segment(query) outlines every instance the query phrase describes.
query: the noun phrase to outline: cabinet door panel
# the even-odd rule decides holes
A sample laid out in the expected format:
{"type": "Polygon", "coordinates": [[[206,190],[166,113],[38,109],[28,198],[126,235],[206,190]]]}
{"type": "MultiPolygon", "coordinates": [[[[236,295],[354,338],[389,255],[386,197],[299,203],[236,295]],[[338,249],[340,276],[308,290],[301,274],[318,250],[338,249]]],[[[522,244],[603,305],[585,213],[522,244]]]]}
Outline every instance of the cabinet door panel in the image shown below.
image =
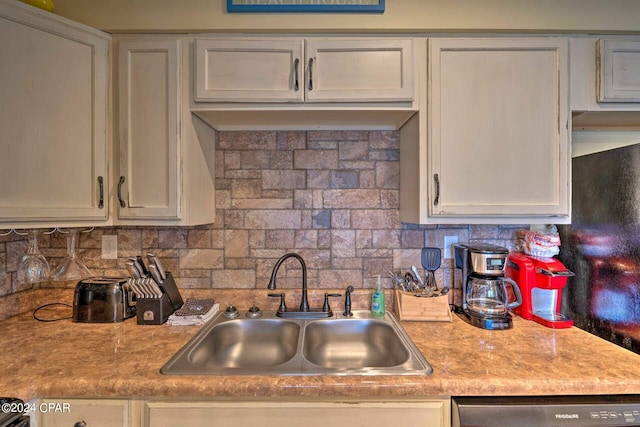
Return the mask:
{"type": "Polygon", "coordinates": [[[0,95],[0,134],[3,147],[0,159],[0,215],[2,221],[69,220],[103,220],[107,218],[106,198],[100,206],[99,176],[107,180],[107,62],[109,39],[92,35],[58,22],[34,16],[13,15],[3,6],[0,10],[0,39],[8,42],[0,43],[0,95]]]}
{"type": "Polygon", "coordinates": [[[195,44],[196,66],[196,101],[228,102],[302,102],[304,94],[303,89],[303,78],[304,68],[302,55],[303,47],[302,40],[217,40],[197,39],[195,44]]]}
{"type": "Polygon", "coordinates": [[[439,183],[432,182],[433,195],[439,191],[438,203],[432,200],[431,215],[478,215],[483,216],[508,215],[525,216],[548,215],[567,215],[569,211],[568,194],[568,145],[567,40],[541,39],[440,39],[430,41],[430,110],[431,172],[438,175],[439,183]]]}
{"type": "Polygon", "coordinates": [[[640,41],[625,41],[599,40],[597,46],[600,66],[598,72],[598,77],[599,89],[598,93],[600,102],[640,102],[640,41]]]}
{"type": "Polygon", "coordinates": [[[179,40],[150,40],[146,41],[120,41],[118,73],[119,81],[119,134],[120,176],[125,178],[120,190],[126,206],[119,205],[119,218],[163,218],[172,219],[179,218],[179,186],[180,180],[178,164],[179,144],[179,86],[179,40]]]}
{"type": "Polygon", "coordinates": [[[37,404],[40,409],[41,405],[44,411],[38,411],[38,414],[41,418],[38,426],[45,427],[67,427],[77,425],[76,423],[84,422],[88,426],[117,427],[126,427],[130,425],[129,420],[129,402],[125,400],[87,399],[45,399],[37,404]]]}
{"type": "Polygon", "coordinates": [[[412,41],[408,39],[376,39],[372,40],[324,39],[309,39],[306,43],[306,73],[307,101],[320,101],[324,102],[337,101],[371,102],[382,101],[411,101],[413,97],[413,62],[412,41]],[[311,80],[312,86],[308,87],[311,80]]]}
{"type": "Polygon", "coordinates": [[[215,419],[215,427],[232,427],[242,425],[260,425],[266,427],[296,426],[315,427],[323,427],[335,425],[392,425],[398,427],[434,426],[435,427],[449,425],[449,401],[433,401],[421,402],[356,402],[348,404],[344,403],[316,403],[293,402],[289,403],[267,402],[240,402],[220,403],[211,402],[191,403],[149,402],[145,411],[145,426],[154,427],[173,427],[184,426],[187,419],[189,427],[210,426],[215,419]]]}

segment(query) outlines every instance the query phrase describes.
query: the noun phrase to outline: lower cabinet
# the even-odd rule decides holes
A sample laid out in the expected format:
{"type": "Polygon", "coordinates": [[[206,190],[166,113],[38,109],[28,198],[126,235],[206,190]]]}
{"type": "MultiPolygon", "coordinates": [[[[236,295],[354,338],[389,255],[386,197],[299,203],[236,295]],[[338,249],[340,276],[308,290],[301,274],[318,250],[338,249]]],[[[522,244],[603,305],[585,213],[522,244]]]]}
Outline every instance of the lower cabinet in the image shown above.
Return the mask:
{"type": "Polygon", "coordinates": [[[184,426],[197,427],[203,426],[232,427],[251,425],[259,425],[263,427],[277,426],[306,427],[323,427],[339,425],[354,426],[368,426],[373,425],[403,427],[433,427],[450,425],[450,399],[441,399],[394,401],[373,400],[369,401],[353,401],[345,400],[338,402],[316,401],[283,402],[279,401],[231,401],[227,402],[213,401],[190,402],[184,401],[145,401],[142,412],[144,427],[180,427],[184,426]]]}
{"type": "Polygon", "coordinates": [[[336,401],[321,400],[297,401],[284,401],[279,399],[265,400],[205,400],[199,401],[176,399],[127,400],[123,399],[40,399],[34,401],[31,413],[31,427],[73,427],[77,426],[124,427],[235,427],[249,425],[288,427],[324,427],[337,425],[360,426],[375,425],[401,427],[447,427],[451,425],[451,407],[449,397],[436,398],[392,400],[365,400],[343,399],[336,401]]]}
{"type": "Polygon", "coordinates": [[[115,399],[62,399],[44,399],[38,400],[30,414],[32,427],[66,427],[83,426],[90,427],[94,426],[107,427],[125,427],[138,425],[131,416],[132,404],[129,400],[115,399]]]}

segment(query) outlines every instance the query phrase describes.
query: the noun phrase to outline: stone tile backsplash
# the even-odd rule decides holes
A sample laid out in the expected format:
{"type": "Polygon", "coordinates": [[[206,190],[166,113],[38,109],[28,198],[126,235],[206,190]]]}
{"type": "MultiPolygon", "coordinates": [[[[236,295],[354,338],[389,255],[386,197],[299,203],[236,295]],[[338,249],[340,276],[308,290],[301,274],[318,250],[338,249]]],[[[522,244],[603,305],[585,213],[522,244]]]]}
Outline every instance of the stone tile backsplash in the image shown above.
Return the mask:
{"type": "MultiPolygon", "coordinates": [[[[261,131],[257,132],[218,132],[216,144],[216,223],[193,227],[116,227],[98,228],[80,235],[78,255],[96,275],[124,275],[126,257],[154,252],[174,275],[182,288],[224,288],[265,289],[274,264],[281,255],[292,251],[301,254],[307,262],[309,288],[342,288],[349,285],[359,288],[372,288],[375,283],[374,275],[381,274],[386,288],[392,287],[387,275],[389,270],[406,270],[413,264],[420,267],[421,248],[425,246],[443,247],[444,235],[456,235],[460,242],[487,241],[512,248],[515,230],[523,226],[479,225],[425,226],[401,223],[399,217],[399,133],[391,131],[322,131],[292,132],[261,131]],[[101,240],[103,234],[116,234],[118,238],[118,260],[101,260],[101,240]]],[[[26,239],[13,234],[0,239],[0,296],[23,291],[15,282],[16,265],[26,248],[26,239]]],[[[66,256],[66,236],[57,232],[39,237],[40,248],[53,269],[66,256]]],[[[278,288],[296,288],[300,286],[301,272],[294,260],[287,260],[278,277],[278,288]]],[[[444,260],[436,276],[439,283],[446,282],[453,286],[453,260],[444,260]]],[[[69,284],[50,283],[42,286],[73,286],[69,284]]]]}

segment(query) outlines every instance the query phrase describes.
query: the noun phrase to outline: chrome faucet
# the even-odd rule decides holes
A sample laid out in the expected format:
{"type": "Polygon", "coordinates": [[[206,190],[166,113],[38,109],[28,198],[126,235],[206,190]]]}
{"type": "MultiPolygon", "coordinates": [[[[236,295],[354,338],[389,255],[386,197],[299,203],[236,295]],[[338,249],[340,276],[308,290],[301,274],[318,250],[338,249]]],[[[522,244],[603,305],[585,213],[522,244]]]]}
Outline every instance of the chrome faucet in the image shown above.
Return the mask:
{"type": "Polygon", "coordinates": [[[281,265],[286,259],[291,258],[295,258],[300,262],[302,269],[302,298],[301,303],[299,309],[300,312],[308,312],[310,311],[307,294],[307,270],[306,265],[302,257],[295,253],[287,253],[278,260],[275,265],[272,272],[271,276],[270,281],[267,288],[270,290],[276,290],[276,279],[277,273],[281,265]]]}

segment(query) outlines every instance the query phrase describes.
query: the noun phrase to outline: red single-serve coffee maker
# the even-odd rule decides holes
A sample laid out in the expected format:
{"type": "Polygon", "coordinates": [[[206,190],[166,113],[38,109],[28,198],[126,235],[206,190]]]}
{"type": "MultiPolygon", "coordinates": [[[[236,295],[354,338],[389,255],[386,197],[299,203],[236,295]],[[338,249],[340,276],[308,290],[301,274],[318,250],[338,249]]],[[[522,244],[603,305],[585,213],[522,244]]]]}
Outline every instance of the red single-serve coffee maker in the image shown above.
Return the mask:
{"type": "Polygon", "coordinates": [[[505,275],[518,283],[522,294],[522,304],[513,310],[516,314],[525,319],[534,321],[551,328],[567,328],[573,326],[573,321],[560,313],[562,291],[567,282],[567,278],[575,274],[570,271],[558,260],[554,258],[540,258],[531,256],[518,252],[511,252],[508,258],[505,275]]]}

